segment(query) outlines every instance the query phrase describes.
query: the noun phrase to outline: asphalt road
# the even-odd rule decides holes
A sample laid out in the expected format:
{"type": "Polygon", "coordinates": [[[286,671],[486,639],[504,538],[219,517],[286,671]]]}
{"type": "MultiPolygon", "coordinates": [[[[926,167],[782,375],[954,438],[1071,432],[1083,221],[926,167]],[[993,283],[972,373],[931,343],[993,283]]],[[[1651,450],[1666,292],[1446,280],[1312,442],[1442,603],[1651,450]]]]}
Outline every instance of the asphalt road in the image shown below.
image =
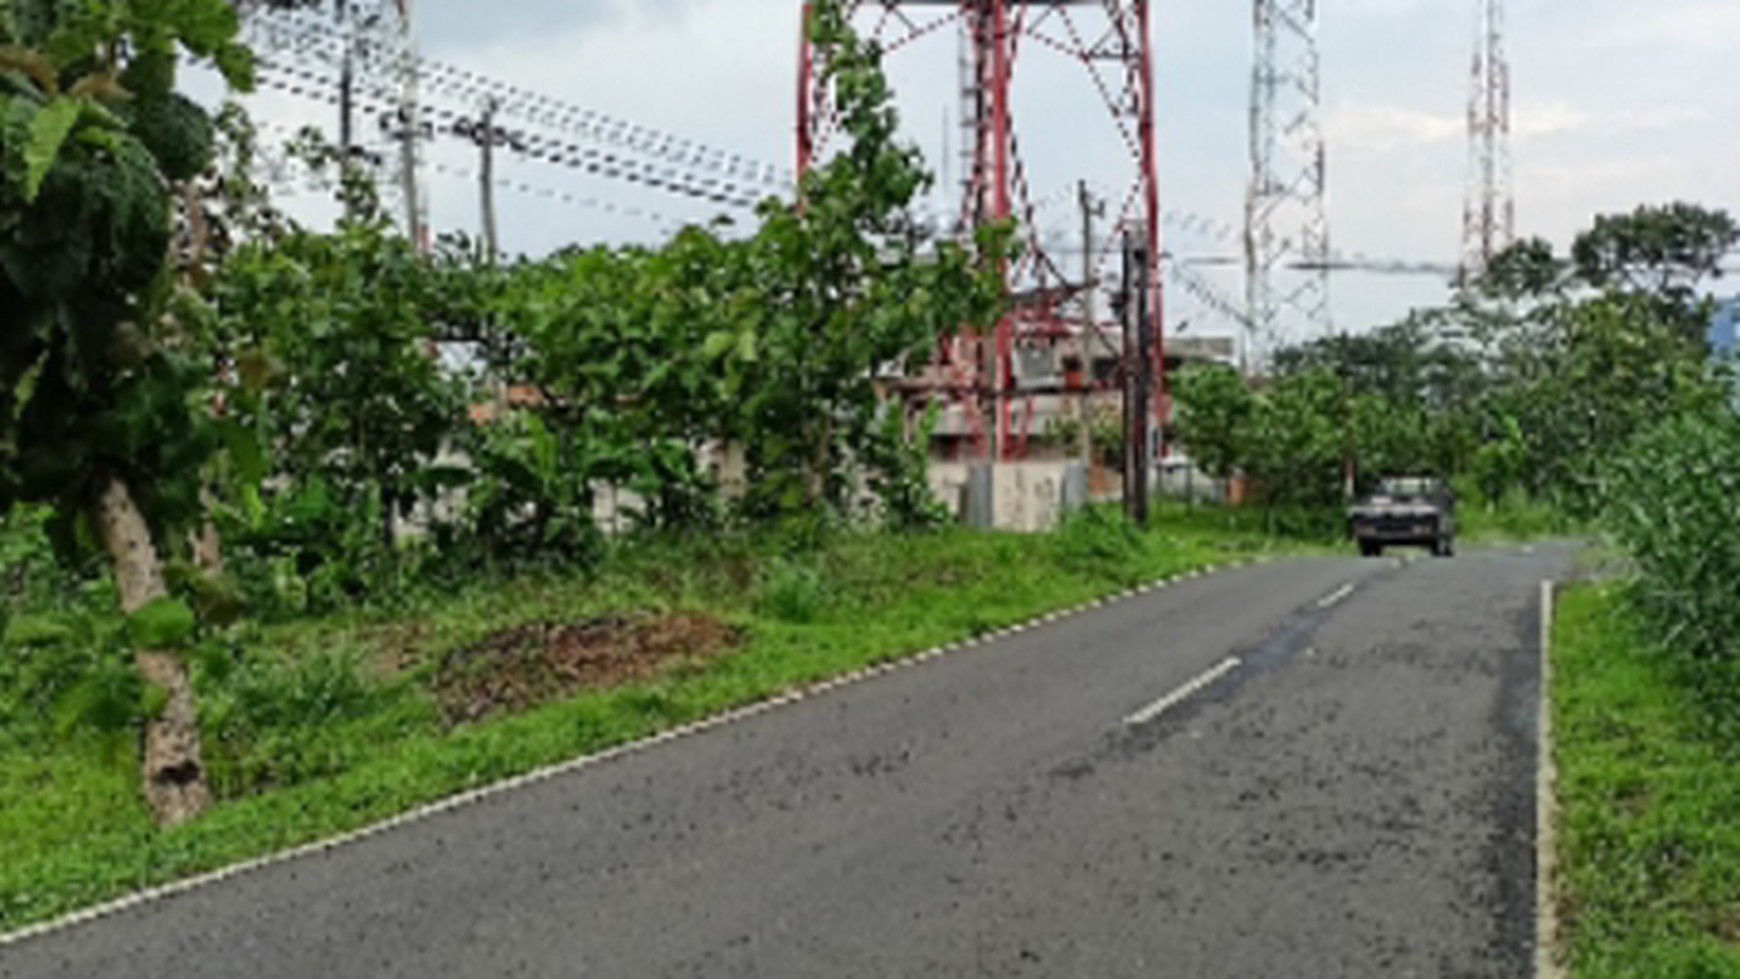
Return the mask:
{"type": "Polygon", "coordinates": [[[1568,550],[1546,548],[1419,561],[1324,559],[1269,565],[1196,580],[524,789],[316,856],[294,860],[0,951],[0,977],[134,977],[796,977],[1045,976],[1068,977],[1520,977],[1528,975],[1533,940],[1538,582],[1567,570],[1568,550]]]}

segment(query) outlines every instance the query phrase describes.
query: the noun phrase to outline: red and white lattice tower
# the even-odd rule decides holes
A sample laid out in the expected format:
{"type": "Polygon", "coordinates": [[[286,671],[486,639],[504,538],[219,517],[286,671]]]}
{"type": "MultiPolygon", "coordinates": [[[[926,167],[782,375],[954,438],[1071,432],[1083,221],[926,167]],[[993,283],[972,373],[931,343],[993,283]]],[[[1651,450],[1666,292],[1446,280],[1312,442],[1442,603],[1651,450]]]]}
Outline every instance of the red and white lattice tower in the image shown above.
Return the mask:
{"type": "Polygon", "coordinates": [[[1511,113],[1511,74],[1504,38],[1504,0],[1476,0],[1479,4],[1469,115],[1470,160],[1465,204],[1462,270],[1465,279],[1482,274],[1494,256],[1514,241],[1515,208],[1510,151],[1511,113]]]}
{"type": "MultiPolygon", "coordinates": [[[[1016,365],[1024,355],[1054,350],[1059,343],[1110,344],[1115,329],[1100,317],[1090,323],[1086,311],[1108,305],[1087,300],[1089,291],[1118,280],[1124,237],[1135,236],[1147,246],[1156,334],[1160,333],[1160,210],[1156,153],[1154,65],[1147,0],[846,0],[853,27],[878,44],[887,57],[901,57],[951,34],[960,40],[964,172],[956,232],[967,234],[984,223],[1014,221],[1022,250],[1004,273],[1014,307],[987,337],[965,332],[940,345],[933,389],[961,408],[971,420],[974,444],[981,455],[1007,460],[1023,457],[1033,432],[1035,395],[1044,389],[1022,381],[1016,365]],[[1091,245],[1094,282],[1083,283],[1062,271],[1077,264],[1056,262],[1038,233],[1029,157],[1024,155],[1014,97],[1027,60],[1060,57],[1085,72],[1098,104],[1094,110],[1128,154],[1128,179],[1110,229],[1091,245]]],[[[808,40],[812,3],[806,2],[799,85],[797,159],[800,174],[828,159],[840,130],[820,53],[808,40]]],[[[1158,385],[1151,410],[1164,422],[1164,385],[1158,385]]],[[[1053,184],[1074,186],[1078,174],[1051,175],[1053,184]]],[[[1156,363],[1164,363],[1163,341],[1156,343],[1156,363]]],[[[928,45],[952,57],[944,43],[928,45]]],[[[1082,126],[1096,125],[1084,112],[1082,126]]]]}

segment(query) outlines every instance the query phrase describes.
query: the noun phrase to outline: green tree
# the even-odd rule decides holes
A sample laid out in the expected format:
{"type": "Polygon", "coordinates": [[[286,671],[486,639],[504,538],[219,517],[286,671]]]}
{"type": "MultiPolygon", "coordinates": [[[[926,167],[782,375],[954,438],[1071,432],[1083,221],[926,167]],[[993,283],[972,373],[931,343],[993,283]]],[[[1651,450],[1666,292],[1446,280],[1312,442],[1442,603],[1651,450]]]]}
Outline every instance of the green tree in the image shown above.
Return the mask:
{"type": "MultiPolygon", "coordinates": [[[[275,474],[293,487],[315,481],[335,491],[340,506],[379,514],[382,552],[390,559],[397,544],[396,525],[419,503],[432,498],[455,473],[437,461],[465,421],[466,384],[438,359],[438,317],[443,306],[442,277],[467,271],[425,259],[411,242],[395,233],[362,173],[343,170],[340,195],[349,205],[332,234],[293,229],[245,244],[227,259],[213,289],[224,344],[238,368],[231,402],[237,414],[271,450],[275,474]]],[[[330,163],[330,155],[316,148],[317,163],[330,163]]]]}
{"type": "Polygon", "coordinates": [[[742,398],[726,436],[745,445],[751,474],[751,505],[763,512],[788,511],[825,503],[843,507],[854,483],[852,470],[869,456],[890,454],[871,447],[900,430],[880,423],[876,376],[903,369],[910,358],[930,357],[938,337],[966,326],[987,327],[1005,300],[996,270],[1007,250],[1011,228],[987,228],[974,243],[925,242],[913,232],[908,208],[932,181],[916,149],[897,139],[898,119],[878,48],[853,34],[837,1],[816,5],[809,28],[816,45],[827,53],[825,78],[850,145],[828,163],[805,176],[797,206],[769,203],[759,233],[742,244],[744,277],[723,309],[767,309],[768,315],[719,322],[715,341],[725,349],[753,353],[735,362],[742,398]]]}
{"type": "Polygon", "coordinates": [[[1258,409],[1257,398],[1237,371],[1227,367],[1206,366],[1186,370],[1175,381],[1176,422],[1177,436],[1187,449],[1193,462],[1204,472],[1217,479],[1230,479],[1247,465],[1250,427],[1258,409]]]}
{"type": "Polygon", "coordinates": [[[1591,229],[1579,236],[1571,254],[1578,277],[1592,288],[1651,294],[1690,306],[1702,284],[1720,275],[1721,262],[1740,240],[1740,226],[1727,212],[1685,203],[1662,206],[1641,206],[1630,214],[1599,216],[1591,229]]]}
{"type": "Polygon", "coordinates": [[[913,434],[890,422],[876,382],[931,354],[939,337],[964,326],[986,326],[1004,300],[995,270],[1008,245],[1009,229],[989,229],[972,242],[926,242],[913,233],[908,208],[931,180],[916,150],[899,142],[892,96],[875,48],[853,35],[837,3],[817,5],[810,26],[849,146],[804,178],[798,202],[766,201],[754,234],[727,239],[714,228],[689,227],[662,249],[595,250],[564,255],[509,282],[490,314],[506,333],[525,341],[510,375],[540,388],[540,412],[585,480],[638,484],[661,523],[695,515],[694,450],[704,445],[738,447],[748,463],[747,513],[757,517],[847,507],[854,488],[866,481],[888,489],[888,505],[911,509],[910,481],[864,469],[906,465],[914,456],[901,450],[913,434]]]}
{"type": "Polygon", "coordinates": [[[175,647],[191,632],[191,613],[168,596],[161,555],[173,528],[198,513],[201,465],[217,443],[203,395],[210,369],[199,355],[208,318],[198,298],[179,288],[166,270],[171,231],[171,184],[196,175],[211,160],[211,119],[176,90],[176,65],[186,55],[213,63],[238,89],[250,85],[251,57],[236,41],[237,14],[225,0],[157,2],[14,0],[0,7],[0,311],[0,505],[40,501],[55,506],[64,541],[85,527],[109,555],[124,611],[133,617],[138,669],[154,694],[143,737],[144,792],[159,821],[172,824],[195,816],[209,804],[193,690],[175,647]]]}
{"type": "Polygon", "coordinates": [[[1255,494],[1267,506],[1327,507],[1342,502],[1344,468],[1355,443],[1356,411],[1341,382],[1332,372],[1321,369],[1280,376],[1255,392],[1235,370],[1210,367],[1186,371],[1176,386],[1179,437],[1194,461],[1213,477],[1226,478],[1241,473],[1251,478],[1255,494]]]}

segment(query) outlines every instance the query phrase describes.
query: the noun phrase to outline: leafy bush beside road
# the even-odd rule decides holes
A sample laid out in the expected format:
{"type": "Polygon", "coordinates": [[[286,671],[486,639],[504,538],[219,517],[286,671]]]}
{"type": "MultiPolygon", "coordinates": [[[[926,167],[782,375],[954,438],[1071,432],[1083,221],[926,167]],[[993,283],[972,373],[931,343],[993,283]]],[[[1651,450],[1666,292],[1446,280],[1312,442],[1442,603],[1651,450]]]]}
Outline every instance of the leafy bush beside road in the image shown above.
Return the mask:
{"type": "Polygon", "coordinates": [[[1604,523],[1637,567],[1630,593],[1635,607],[1647,618],[1666,649],[1699,656],[1731,655],[1740,649],[1740,419],[1726,412],[1678,417],[1635,441],[1612,468],[1604,523]]]}

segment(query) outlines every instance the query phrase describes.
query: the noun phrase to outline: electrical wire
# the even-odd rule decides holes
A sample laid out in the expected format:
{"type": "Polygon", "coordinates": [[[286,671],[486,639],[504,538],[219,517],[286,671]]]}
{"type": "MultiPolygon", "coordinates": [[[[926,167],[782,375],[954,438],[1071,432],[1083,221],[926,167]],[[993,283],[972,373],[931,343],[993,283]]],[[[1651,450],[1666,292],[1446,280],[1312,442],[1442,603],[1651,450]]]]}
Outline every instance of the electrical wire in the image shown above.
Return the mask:
{"type": "MultiPolygon", "coordinates": [[[[537,126],[562,130],[575,137],[666,160],[685,168],[707,170],[734,180],[788,193],[796,183],[789,171],[646,126],[586,109],[466,69],[415,56],[416,82],[420,89],[431,88],[462,98],[489,96],[498,103],[498,111],[537,126]]],[[[263,35],[264,46],[312,54],[335,67],[342,63],[344,46],[353,42],[344,31],[301,14],[258,13],[249,18],[250,27],[263,35]]]]}
{"type": "MultiPolygon", "coordinates": [[[[603,199],[578,195],[546,186],[507,178],[496,178],[493,182],[495,186],[533,197],[647,221],[664,230],[674,230],[693,223],[634,206],[622,205],[603,199]]],[[[447,176],[475,181],[481,177],[479,172],[468,168],[452,166],[432,160],[428,165],[432,171],[447,176]]]]}
{"type": "MultiPolygon", "coordinates": [[[[736,184],[726,183],[718,178],[686,173],[674,167],[659,168],[594,148],[530,133],[497,129],[496,143],[526,159],[566,166],[573,170],[736,208],[753,209],[761,202],[736,184]]],[[[300,67],[262,58],[257,63],[257,81],[265,86],[297,96],[338,106],[338,79],[300,67]]],[[[424,113],[436,121],[433,130],[443,134],[476,137],[477,120],[445,107],[424,107],[424,113]]],[[[376,110],[398,110],[394,94],[366,84],[353,90],[354,100],[376,110]]]]}

